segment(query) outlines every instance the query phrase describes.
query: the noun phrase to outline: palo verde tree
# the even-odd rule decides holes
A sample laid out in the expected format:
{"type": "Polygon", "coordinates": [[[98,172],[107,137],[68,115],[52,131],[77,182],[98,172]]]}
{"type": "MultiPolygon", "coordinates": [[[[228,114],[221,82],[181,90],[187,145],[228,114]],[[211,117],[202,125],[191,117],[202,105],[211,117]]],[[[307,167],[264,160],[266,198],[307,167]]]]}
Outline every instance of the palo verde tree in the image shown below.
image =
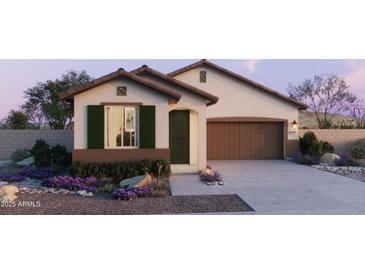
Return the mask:
{"type": "Polygon", "coordinates": [[[88,75],[86,71],[77,72],[75,71],[68,71],[67,73],[62,75],[60,79],[53,80],[48,80],[44,82],[39,82],[33,87],[26,90],[24,94],[26,100],[22,107],[23,110],[27,113],[31,120],[31,122],[39,128],[43,123],[48,124],[49,128],[54,129],[68,129],[72,128],[73,114],[73,101],[63,101],[59,99],[59,94],[75,86],[85,84],[93,79],[88,75]]]}
{"type": "Polygon", "coordinates": [[[316,75],[310,79],[306,79],[303,83],[296,85],[289,84],[287,91],[290,97],[304,102],[309,106],[308,111],[314,116],[319,128],[327,128],[331,127],[333,118],[335,114],[344,113],[350,110],[357,100],[357,98],[354,94],[350,92],[349,87],[344,78],[334,74],[328,75],[316,75]]]}

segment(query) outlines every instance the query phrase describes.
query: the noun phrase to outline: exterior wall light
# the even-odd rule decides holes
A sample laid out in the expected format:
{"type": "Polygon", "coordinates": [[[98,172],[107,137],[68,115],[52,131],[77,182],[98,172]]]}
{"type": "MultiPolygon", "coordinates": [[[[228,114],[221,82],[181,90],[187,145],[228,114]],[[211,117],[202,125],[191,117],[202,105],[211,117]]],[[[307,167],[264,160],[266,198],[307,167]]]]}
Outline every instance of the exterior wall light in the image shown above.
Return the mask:
{"type": "Polygon", "coordinates": [[[292,128],[297,129],[298,128],[298,124],[295,119],[292,123],[292,128]]]}

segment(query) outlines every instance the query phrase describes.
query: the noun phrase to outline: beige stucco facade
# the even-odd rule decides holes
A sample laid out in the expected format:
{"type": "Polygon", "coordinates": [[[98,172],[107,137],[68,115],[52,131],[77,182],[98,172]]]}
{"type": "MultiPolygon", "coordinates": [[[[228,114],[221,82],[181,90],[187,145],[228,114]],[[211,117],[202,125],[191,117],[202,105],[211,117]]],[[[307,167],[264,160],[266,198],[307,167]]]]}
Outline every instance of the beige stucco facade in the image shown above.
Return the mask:
{"type": "Polygon", "coordinates": [[[106,83],[74,96],[74,109],[75,107],[74,120],[75,124],[74,129],[74,149],[87,149],[87,105],[99,105],[102,103],[141,103],[144,105],[156,105],[156,149],[162,149],[169,148],[169,112],[173,110],[190,110],[190,165],[195,169],[203,169],[206,165],[206,101],[198,96],[183,90],[178,90],[182,95],[181,99],[176,103],[170,103],[167,97],[149,88],[130,80],[124,79],[118,79],[106,83]],[[127,86],[127,96],[116,96],[116,90],[117,86],[127,86]]]}
{"type": "Polygon", "coordinates": [[[169,117],[168,113],[169,109],[168,98],[149,88],[129,80],[118,79],[111,81],[79,94],[74,97],[74,124],[75,122],[74,130],[75,134],[74,143],[74,149],[87,149],[87,105],[99,105],[102,103],[129,103],[133,102],[138,103],[142,103],[145,105],[156,105],[156,148],[169,148],[169,117]],[[117,86],[127,86],[127,96],[116,96],[116,90],[117,86]]]}
{"type": "Polygon", "coordinates": [[[254,86],[241,81],[209,67],[196,67],[173,77],[177,79],[199,88],[219,97],[219,101],[214,105],[207,107],[206,115],[207,119],[211,118],[232,117],[252,117],[273,118],[288,120],[288,140],[297,140],[299,137],[298,130],[291,127],[291,123],[295,120],[298,123],[298,107],[278,97],[261,90],[254,86]],[[200,83],[199,74],[201,70],[207,71],[207,79],[206,83],[200,83]]]}
{"type": "MultiPolygon", "coordinates": [[[[144,82],[137,79],[122,77],[115,78],[85,91],[74,95],[74,146],[75,150],[88,150],[87,139],[87,109],[88,105],[94,105],[122,103],[140,105],[151,105],[155,106],[156,115],[155,120],[155,155],[168,155],[170,151],[169,128],[169,112],[176,110],[189,110],[189,165],[178,165],[191,171],[205,169],[207,160],[207,119],[212,118],[228,118],[228,122],[238,118],[267,118],[284,123],[284,156],[294,153],[298,146],[299,137],[297,128],[292,127],[292,121],[298,122],[298,105],[247,82],[243,81],[206,65],[192,68],[173,77],[200,90],[196,91],[194,88],[179,84],[171,80],[159,77],[153,74],[146,73],[139,76],[148,80],[144,82]],[[172,90],[181,96],[179,100],[171,100],[166,94],[162,94],[158,89],[172,90]],[[127,96],[117,96],[116,90],[119,85],[127,87],[127,96]],[[207,83],[200,83],[200,72],[203,70],[207,72],[207,83]],[[154,89],[145,82],[155,81],[154,89]],[[217,104],[214,96],[219,98],[217,104]],[[207,97],[206,93],[212,94],[207,97]],[[213,103],[209,107],[208,103],[213,103]]],[[[139,155],[149,155],[150,151],[137,148],[116,148],[120,149],[133,149],[135,158],[143,157],[139,155]]],[[[113,157],[119,158],[120,152],[113,147],[113,157]]],[[[126,152],[122,154],[125,159],[130,156],[126,152]]],[[[139,136],[137,125],[137,141],[139,136]]]]}
{"type": "Polygon", "coordinates": [[[206,168],[206,119],[207,101],[203,98],[184,89],[162,80],[154,76],[147,74],[141,76],[157,82],[160,84],[170,88],[174,88],[178,93],[182,95],[180,100],[175,104],[169,104],[169,112],[173,110],[190,110],[190,149],[189,147],[190,153],[190,165],[194,168],[200,170],[206,168]]]}

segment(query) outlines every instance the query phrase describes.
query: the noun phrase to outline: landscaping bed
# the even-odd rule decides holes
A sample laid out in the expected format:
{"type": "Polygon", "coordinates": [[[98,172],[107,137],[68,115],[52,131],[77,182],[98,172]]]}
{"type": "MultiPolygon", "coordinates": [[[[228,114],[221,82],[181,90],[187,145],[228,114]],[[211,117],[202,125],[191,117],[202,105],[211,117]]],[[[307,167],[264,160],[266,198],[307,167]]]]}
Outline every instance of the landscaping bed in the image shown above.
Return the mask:
{"type": "MultiPolygon", "coordinates": [[[[14,152],[11,161],[4,162],[0,169],[0,214],[57,214],[61,215],[98,214],[160,214],[238,212],[252,211],[252,209],[236,195],[184,196],[172,197],[169,182],[171,172],[170,163],[164,160],[151,160],[147,159],[140,161],[93,163],[82,164],[78,162],[71,163],[70,156],[65,147],[58,145],[51,146],[43,140],[37,140],[32,150],[21,149],[14,152]]],[[[201,180],[210,185],[224,185],[221,174],[217,171],[209,167],[200,175],[201,180]]]]}
{"type": "Polygon", "coordinates": [[[339,166],[319,165],[312,165],[312,167],[321,170],[334,173],[354,179],[360,180],[365,182],[365,169],[364,167],[350,166],[339,166]]]}
{"type": "Polygon", "coordinates": [[[14,202],[14,205],[0,206],[0,215],[134,215],[157,214],[178,214],[201,213],[238,212],[247,212],[254,210],[236,195],[216,195],[182,196],[172,196],[161,198],[150,197],[128,201],[106,199],[95,197],[85,198],[80,196],[49,193],[21,193],[17,201],[14,202]]]}

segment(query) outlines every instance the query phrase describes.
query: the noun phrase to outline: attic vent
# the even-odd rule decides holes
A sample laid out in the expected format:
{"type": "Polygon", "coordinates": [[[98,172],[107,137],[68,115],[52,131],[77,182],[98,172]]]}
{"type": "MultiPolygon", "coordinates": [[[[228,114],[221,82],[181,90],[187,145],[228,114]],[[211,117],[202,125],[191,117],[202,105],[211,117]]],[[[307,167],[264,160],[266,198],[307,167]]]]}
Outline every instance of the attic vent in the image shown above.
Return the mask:
{"type": "Polygon", "coordinates": [[[200,71],[200,83],[206,83],[206,76],[207,72],[205,71],[200,71]]]}
{"type": "Polygon", "coordinates": [[[123,86],[118,86],[117,89],[117,96],[126,96],[127,94],[127,87],[123,86]]]}

